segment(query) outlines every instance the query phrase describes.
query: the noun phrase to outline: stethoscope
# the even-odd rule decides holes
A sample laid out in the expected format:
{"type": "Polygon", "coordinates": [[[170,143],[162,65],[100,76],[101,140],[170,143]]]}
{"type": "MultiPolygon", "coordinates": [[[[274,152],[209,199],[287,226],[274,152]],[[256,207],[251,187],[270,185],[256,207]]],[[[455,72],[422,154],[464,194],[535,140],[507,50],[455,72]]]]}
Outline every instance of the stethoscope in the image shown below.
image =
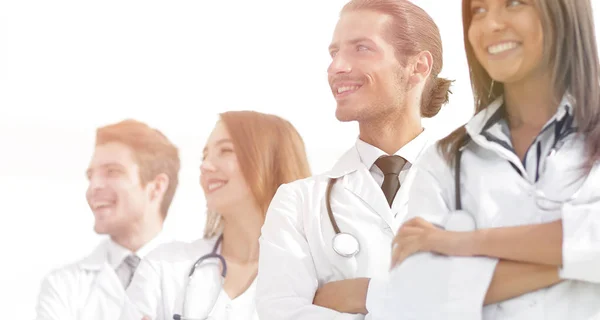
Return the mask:
{"type": "Polygon", "coordinates": [[[330,200],[331,200],[331,191],[334,185],[338,178],[330,178],[327,185],[326,194],[326,206],[330,222],[334,230],[335,234],[332,240],[332,247],[335,252],[339,255],[343,257],[349,258],[355,256],[360,250],[359,242],[355,236],[351,234],[347,233],[341,232],[337,224],[337,222],[332,212],[330,200]]]}
{"type": "MultiPolygon", "coordinates": [[[[332,241],[333,250],[339,255],[347,258],[355,256],[360,250],[359,242],[356,237],[351,234],[341,232],[338,226],[335,218],[332,212],[330,201],[331,199],[331,191],[338,178],[330,178],[326,190],[326,206],[330,222],[334,230],[335,234],[332,241]]],[[[455,194],[456,210],[458,211],[462,210],[462,206],[460,186],[460,181],[461,160],[462,150],[470,140],[470,137],[466,136],[464,137],[459,148],[457,148],[455,160],[455,194]]]]}
{"type": "MultiPolygon", "coordinates": [[[[359,242],[354,235],[340,231],[332,211],[330,202],[331,198],[331,191],[338,178],[330,178],[327,185],[325,202],[330,222],[334,230],[335,234],[332,240],[332,246],[334,251],[340,256],[348,258],[355,256],[360,250],[359,242]]],[[[462,205],[460,187],[460,180],[461,160],[462,150],[469,140],[469,137],[465,137],[460,148],[457,149],[455,160],[455,192],[456,210],[458,211],[462,210],[462,205]]]]}
{"type": "Polygon", "coordinates": [[[222,241],[223,237],[221,234],[216,242],[211,253],[201,256],[194,264],[190,270],[188,277],[188,281],[185,288],[183,302],[182,315],[174,313],[173,320],[205,320],[212,309],[222,289],[224,279],[227,272],[227,265],[223,256],[217,253],[217,251],[222,241]],[[200,273],[200,267],[203,272],[208,273],[208,277],[194,277],[194,274],[200,273]],[[214,282],[206,281],[207,278],[219,280],[214,282]],[[208,296],[202,296],[209,292],[208,296]],[[202,300],[197,298],[202,297],[202,300]]]}

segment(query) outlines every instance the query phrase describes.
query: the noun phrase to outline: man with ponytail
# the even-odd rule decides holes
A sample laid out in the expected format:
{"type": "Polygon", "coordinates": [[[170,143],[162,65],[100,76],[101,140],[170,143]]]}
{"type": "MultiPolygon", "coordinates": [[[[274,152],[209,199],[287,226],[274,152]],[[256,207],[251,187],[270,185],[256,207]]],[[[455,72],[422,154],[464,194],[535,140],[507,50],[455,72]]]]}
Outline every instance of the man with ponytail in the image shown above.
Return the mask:
{"type": "Polygon", "coordinates": [[[435,116],[448,100],[450,81],[438,77],[442,67],[442,43],[438,27],[425,11],[407,0],[351,0],[342,10],[329,49],[332,61],[328,69],[328,81],[337,104],[336,117],[341,122],[357,121],[359,128],[359,135],[354,146],[326,173],[282,185],[272,201],[262,230],[257,288],[257,308],[260,319],[363,319],[387,282],[383,279],[374,279],[386,274],[390,265],[392,240],[405,215],[408,192],[414,177],[411,167],[427,147],[434,143],[422,125],[421,118],[435,116]],[[338,235],[344,235],[346,241],[338,241],[338,235]]]}

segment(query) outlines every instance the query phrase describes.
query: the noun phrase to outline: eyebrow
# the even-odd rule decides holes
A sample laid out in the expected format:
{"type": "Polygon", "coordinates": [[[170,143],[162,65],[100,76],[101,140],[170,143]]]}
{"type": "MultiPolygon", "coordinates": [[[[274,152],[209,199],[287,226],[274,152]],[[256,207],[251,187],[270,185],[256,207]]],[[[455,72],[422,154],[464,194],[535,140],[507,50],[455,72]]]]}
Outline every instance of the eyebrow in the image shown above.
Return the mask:
{"type": "MultiPolygon", "coordinates": [[[[232,140],[227,138],[225,138],[223,139],[218,140],[215,142],[215,146],[216,146],[227,143],[232,143],[232,140]]],[[[206,145],[203,149],[203,154],[207,152],[207,147],[206,145]]]]}
{"type": "MultiPolygon", "coordinates": [[[[120,169],[124,169],[126,168],[122,165],[116,162],[111,162],[109,163],[103,164],[97,167],[98,168],[103,168],[116,167],[120,169]]],[[[92,174],[95,169],[96,168],[88,168],[85,172],[86,176],[88,177],[92,174]]]]}
{"type": "MultiPolygon", "coordinates": [[[[370,38],[364,37],[359,37],[357,38],[352,39],[348,41],[346,41],[350,44],[356,44],[361,42],[365,42],[374,43],[370,38]]],[[[338,47],[338,43],[332,43],[329,47],[329,51],[338,47]]]]}

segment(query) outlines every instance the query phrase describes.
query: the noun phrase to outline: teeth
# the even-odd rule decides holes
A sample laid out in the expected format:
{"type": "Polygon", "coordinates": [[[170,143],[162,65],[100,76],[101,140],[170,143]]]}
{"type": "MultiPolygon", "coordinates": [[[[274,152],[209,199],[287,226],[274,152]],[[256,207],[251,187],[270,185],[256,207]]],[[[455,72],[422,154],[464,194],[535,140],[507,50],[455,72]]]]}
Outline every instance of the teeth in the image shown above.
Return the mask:
{"type": "Polygon", "coordinates": [[[340,87],[337,89],[337,93],[340,94],[349,91],[357,90],[360,87],[358,86],[343,86],[345,87],[340,87]]]}
{"type": "Polygon", "coordinates": [[[99,209],[100,208],[112,206],[113,203],[111,202],[95,202],[97,203],[93,203],[95,204],[93,205],[95,209],[99,209]]]}
{"type": "Polygon", "coordinates": [[[493,54],[497,54],[516,48],[518,44],[515,42],[507,42],[501,44],[495,45],[488,47],[488,53],[493,54]]]}
{"type": "Polygon", "coordinates": [[[225,184],[224,182],[219,182],[217,183],[210,183],[208,186],[208,190],[211,191],[216,189],[219,188],[225,184]]]}

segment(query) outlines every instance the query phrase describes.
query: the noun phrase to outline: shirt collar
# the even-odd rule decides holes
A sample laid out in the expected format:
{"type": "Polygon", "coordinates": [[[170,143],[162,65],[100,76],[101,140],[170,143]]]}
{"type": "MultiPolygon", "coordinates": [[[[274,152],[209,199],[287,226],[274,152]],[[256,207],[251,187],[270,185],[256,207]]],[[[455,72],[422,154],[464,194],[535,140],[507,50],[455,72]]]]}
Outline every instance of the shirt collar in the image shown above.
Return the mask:
{"type": "MultiPolygon", "coordinates": [[[[394,154],[402,157],[410,164],[414,163],[423,150],[426,148],[429,143],[428,131],[425,130],[402,147],[394,154]]],[[[377,159],[388,154],[378,148],[363,141],[359,138],[356,139],[356,147],[361,161],[369,170],[374,164],[377,159]]]]}
{"type": "MultiPolygon", "coordinates": [[[[479,135],[484,132],[498,124],[505,119],[504,102],[504,97],[500,96],[489,105],[489,106],[478,113],[466,124],[466,129],[470,136],[474,136],[479,135]]],[[[561,100],[554,116],[550,118],[544,126],[544,129],[556,121],[562,121],[567,116],[574,118],[572,98],[569,94],[565,94],[561,100]]]]}
{"type": "Polygon", "coordinates": [[[111,267],[115,269],[124,261],[127,256],[134,254],[142,259],[150,252],[163,242],[163,236],[161,232],[151,240],[144,245],[134,253],[128,249],[120,245],[111,239],[108,240],[107,250],[108,252],[108,262],[111,267]]]}

